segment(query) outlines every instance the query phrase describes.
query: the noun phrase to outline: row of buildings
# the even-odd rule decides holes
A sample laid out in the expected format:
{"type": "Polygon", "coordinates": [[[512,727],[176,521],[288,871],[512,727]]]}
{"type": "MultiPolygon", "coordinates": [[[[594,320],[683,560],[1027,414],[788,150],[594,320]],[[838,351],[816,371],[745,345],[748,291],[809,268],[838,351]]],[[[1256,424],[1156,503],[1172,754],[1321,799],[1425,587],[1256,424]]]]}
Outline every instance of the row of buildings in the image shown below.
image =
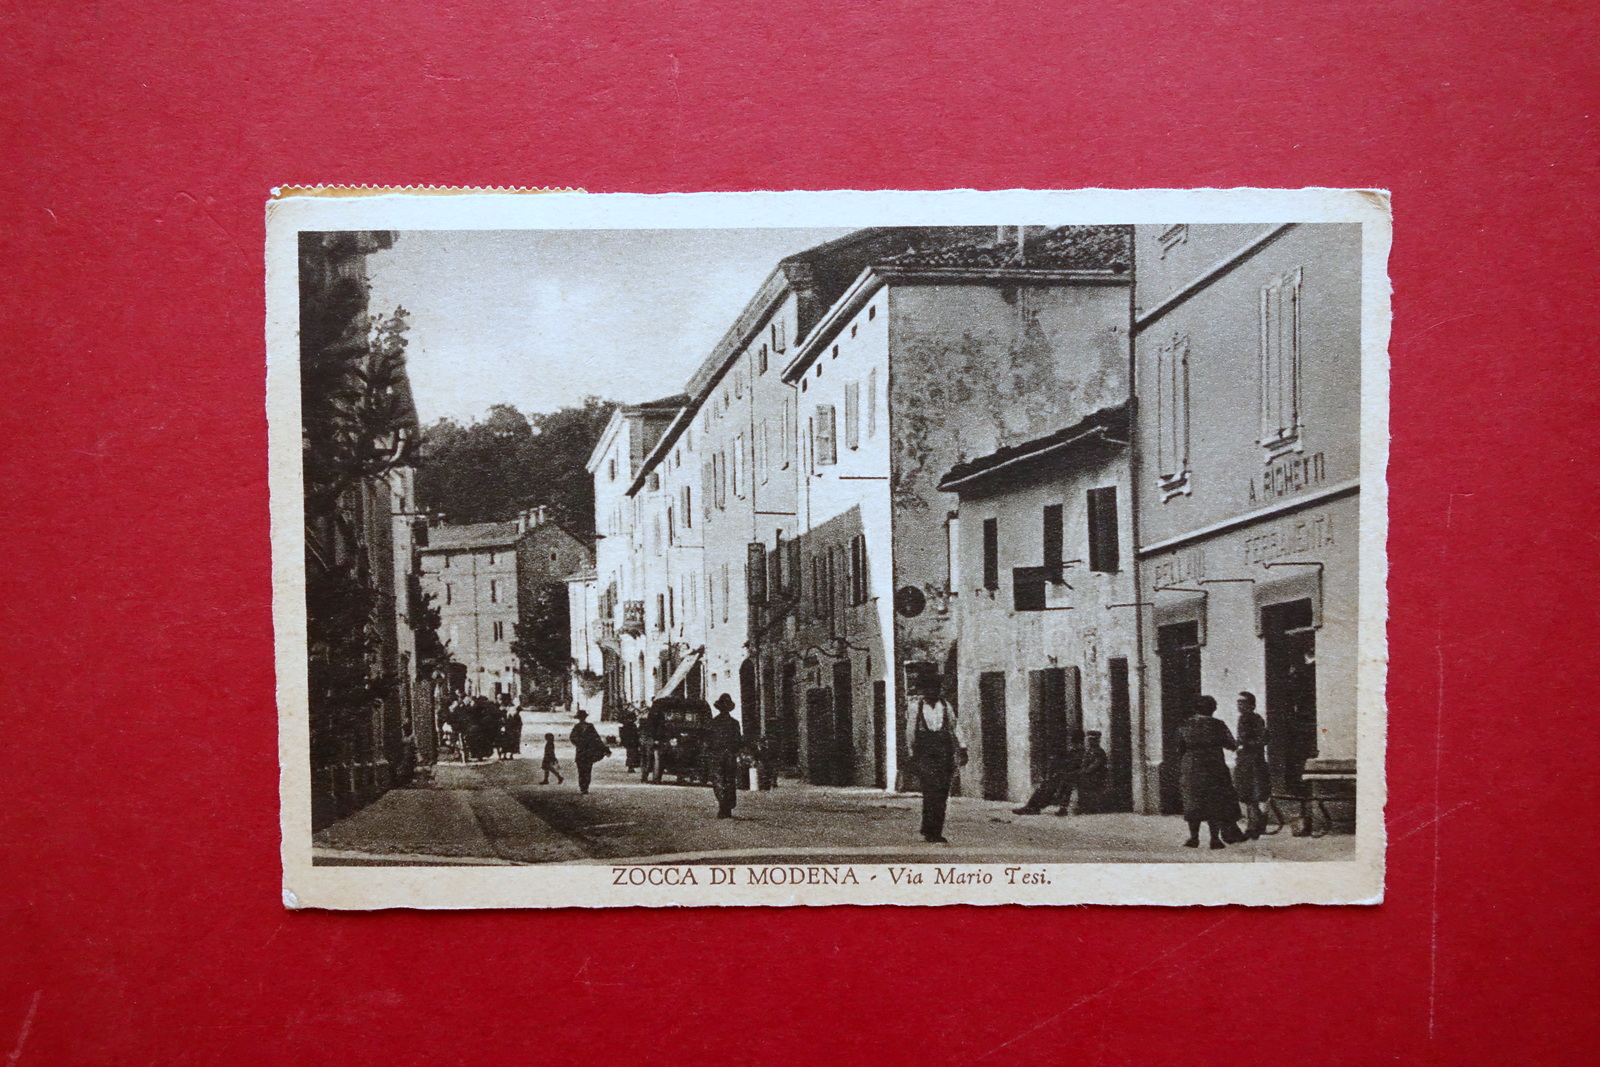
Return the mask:
{"type": "Polygon", "coordinates": [[[1361,232],[1357,224],[891,228],[866,230],[782,260],[679,394],[617,410],[591,457],[598,537],[593,573],[571,577],[573,660],[596,683],[573,699],[605,717],[664,693],[733,697],[747,733],[765,735],[788,770],[816,783],[897,788],[907,763],[907,682],[934,679],[957,708],[968,759],[960,790],[994,799],[1025,799],[1069,730],[1102,730],[1112,759],[1111,809],[1159,812],[1177,807],[1173,733],[1202,691],[1216,696],[1230,722],[1235,692],[1255,692],[1268,715],[1273,765],[1284,788],[1295,789],[1303,765],[1354,779],[1361,232]]]}

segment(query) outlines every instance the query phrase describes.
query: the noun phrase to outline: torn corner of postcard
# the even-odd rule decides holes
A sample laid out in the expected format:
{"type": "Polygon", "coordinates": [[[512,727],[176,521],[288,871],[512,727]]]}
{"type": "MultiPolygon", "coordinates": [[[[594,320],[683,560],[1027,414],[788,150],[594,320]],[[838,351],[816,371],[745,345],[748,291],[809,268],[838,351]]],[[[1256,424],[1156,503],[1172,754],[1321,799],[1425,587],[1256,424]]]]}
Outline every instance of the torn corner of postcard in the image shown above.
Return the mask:
{"type": "Polygon", "coordinates": [[[1388,196],[1367,189],[772,193],[679,195],[290,189],[269,204],[267,348],[285,898],[293,908],[437,908],[679,905],[1376,903],[1384,888],[1388,196]]]}

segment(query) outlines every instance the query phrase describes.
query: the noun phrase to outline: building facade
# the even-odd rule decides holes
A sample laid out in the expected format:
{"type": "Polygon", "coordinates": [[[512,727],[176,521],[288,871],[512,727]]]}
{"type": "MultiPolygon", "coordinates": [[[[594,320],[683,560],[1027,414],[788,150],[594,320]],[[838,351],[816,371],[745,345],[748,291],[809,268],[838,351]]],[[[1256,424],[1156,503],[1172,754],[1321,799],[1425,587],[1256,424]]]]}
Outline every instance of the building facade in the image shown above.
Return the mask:
{"type": "Polygon", "coordinates": [[[968,787],[986,799],[1024,801],[1042,783],[1073,730],[1101,731],[1111,763],[1107,790],[1093,800],[1102,810],[1134,811],[1136,750],[1142,751],[1131,684],[1131,666],[1137,662],[1129,451],[1129,404],[1096,412],[1052,434],[957,465],[940,481],[940,489],[957,497],[960,505],[950,514],[951,588],[959,621],[957,687],[973,733],[968,787]]]}
{"type": "Polygon", "coordinates": [[[1179,806],[1172,736],[1198,694],[1213,695],[1231,727],[1236,693],[1255,694],[1268,723],[1268,756],[1276,792],[1298,793],[1307,770],[1354,782],[1356,733],[1357,571],[1360,434],[1360,307],[1361,229],[1355,224],[1138,226],[1135,337],[1138,568],[1142,588],[1143,678],[1154,711],[1142,810],[1172,812],[1179,806]]]}
{"type": "Polygon", "coordinates": [[[1355,227],[1100,226],[866,230],[782,261],[677,398],[618,414],[591,459],[602,538],[593,592],[606,687],[639,704],[667,691],[732,696],[747,732],[763,735],[788,771],[820,784],[899,788],[908,759],[907,694],[919,678],[939,682],[971,759],[959,774],[959,791],[998,800],[1026,799],[1071,731],[1100,730],[1112,761],[1105,808],[1155,813],[1176,807],[1172,734],[1201,691],[1216,695],[1231,725],[1234,694],[1253,691],[1268,715],[1274,774],[1292,792],[1303,773],[1354,775],[1360,232],[1355,227]]]}
{"type": "Polygon", "coordinates": [[[601,650],[605,685],[602,695],[603,716],[613,718],[630,705],[643,705],[652,695],[650,666],[661,642],[648,631],[646,578],[650,552],[649,525],[652,515],[629,491],[647,456],[683,409],[684,397],[674,396],[643,404],[620,407],[614,411],[587,464],[595,486],[596,531],[595,564],[598,586],[598,644],[601,650]]]}
{"type": "Polygon", "coordinates": [[[513,703],[520,695],[519,666],[512,647],[519,618],[517,548],[523,524],[513,521],[459,525],[436,524],[428,528],[427,544],[417,549],[421,586],[441,616],[440,636],[452,660],[466,668],[461,687],[464,693],[513,703]]]}

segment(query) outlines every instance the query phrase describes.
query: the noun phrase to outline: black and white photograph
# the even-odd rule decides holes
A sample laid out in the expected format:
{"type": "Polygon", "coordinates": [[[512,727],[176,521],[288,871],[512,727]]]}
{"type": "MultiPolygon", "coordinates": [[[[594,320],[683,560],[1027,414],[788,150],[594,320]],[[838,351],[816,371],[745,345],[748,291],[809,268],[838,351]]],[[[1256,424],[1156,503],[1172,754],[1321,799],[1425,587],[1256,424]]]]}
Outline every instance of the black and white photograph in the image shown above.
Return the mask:
{"type": "Polygon", "coordinates": [[[422,907],[884,903],[1360,903],[1382,899],[1388,204],[1381,192],[1236,190],[1183,192],[596,195],[575,193],[277,197],[269,206],[269,370],[286,900],[293,906],[422,907]]]}

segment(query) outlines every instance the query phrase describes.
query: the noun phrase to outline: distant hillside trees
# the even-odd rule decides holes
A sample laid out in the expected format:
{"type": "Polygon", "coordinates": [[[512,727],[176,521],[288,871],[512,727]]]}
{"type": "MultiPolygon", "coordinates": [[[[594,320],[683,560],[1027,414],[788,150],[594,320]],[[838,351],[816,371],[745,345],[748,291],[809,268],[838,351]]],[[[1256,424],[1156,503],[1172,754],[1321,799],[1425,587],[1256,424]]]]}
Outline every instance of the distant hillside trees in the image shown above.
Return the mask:
{"type": "Polygon", "coordinates": [[[439,420],[423,430],[416,486],[419,507],[429,514],[442,514],[447,523],[470,523],[511,520],[521,510],[542,505],[549,508],[550,518],[583,537],[593,533],[593,483],[585,465],[616,404],[591,395],[579,405],[564,407],[554,412],[525,415],[510,404],[493,405],[483,419],[464,426],[450,419],[439,420]]]}

